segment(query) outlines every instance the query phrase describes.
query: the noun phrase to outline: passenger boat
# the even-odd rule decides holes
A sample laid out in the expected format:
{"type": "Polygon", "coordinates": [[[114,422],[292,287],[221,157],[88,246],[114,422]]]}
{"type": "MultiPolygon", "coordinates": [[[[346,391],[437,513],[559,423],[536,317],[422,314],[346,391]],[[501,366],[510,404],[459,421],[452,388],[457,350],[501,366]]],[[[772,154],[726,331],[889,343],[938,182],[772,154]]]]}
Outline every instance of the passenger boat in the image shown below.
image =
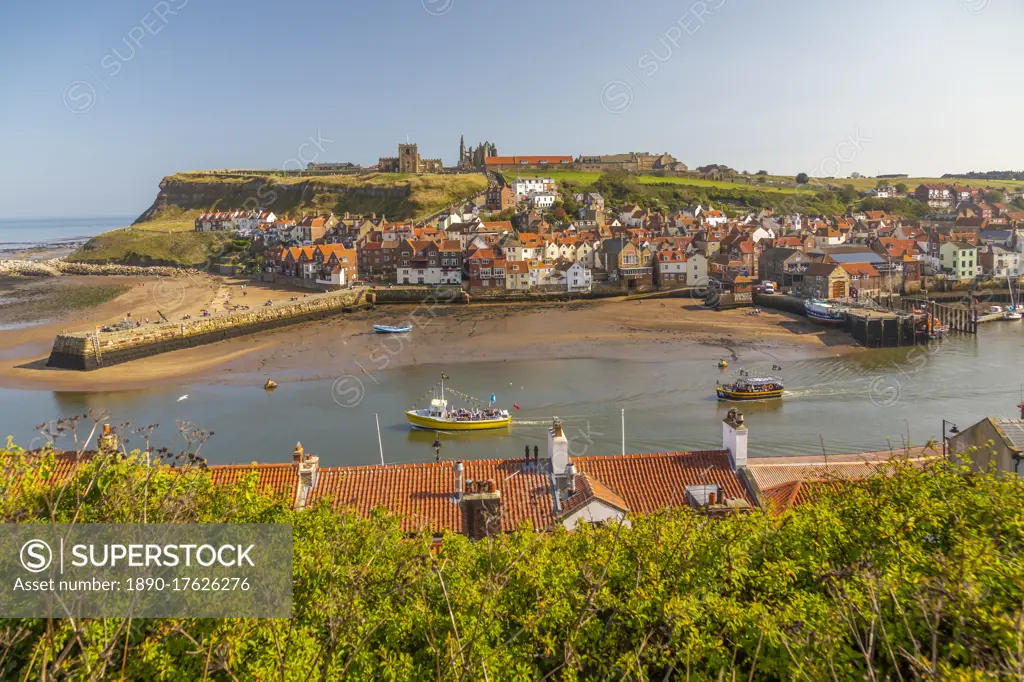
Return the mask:
{"type": "Polygon", "coordinates": [[[384,333],[391,334],[406,333],[412,330],[412,325],[397,326],[381,325],[373,325],[373,329],[375,333],[384,333]]]}
{"type": "Polygon", "coordinates": [[[764,400],[781,398],[785,390],[781,379],[774,377],[766,377],[762,378],[743,378],[729,384],[719,384],[716,388],[717,395],[719,400],[736,401],[764,400]]]}
{"type": "Polygon", "coordinates": [[[804,307],[807,317],[814,322],[822,324],[841,324],[845,321],[846,315],[845,311],[833,302],[812,299],[805,301],[804,307]]]}
{"type": "MultiPolygon", "coordinates": [[[[421,409],[413,409],[406,411],[407,419],[412,427],[422,429],[440,431],[476,431],[496,429],[508,427],[512,420],[509,411],[492,407],[484,408],[451,408],[445,396],[446,391],[460,395],[458,392],[444,388],[444,381],[446,377],[442,376],[439,390],[434,390],[428,407],[421,409]]],[[[467,396],[462,396],[471,401],[483,403],[467,396]]]]}

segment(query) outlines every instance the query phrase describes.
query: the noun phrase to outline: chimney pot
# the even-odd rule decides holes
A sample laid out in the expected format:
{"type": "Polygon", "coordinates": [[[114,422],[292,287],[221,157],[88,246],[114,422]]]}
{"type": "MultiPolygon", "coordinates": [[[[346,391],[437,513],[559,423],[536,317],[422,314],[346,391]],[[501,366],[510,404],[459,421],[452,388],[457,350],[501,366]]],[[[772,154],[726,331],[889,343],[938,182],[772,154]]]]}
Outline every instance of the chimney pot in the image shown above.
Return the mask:
{"type": "Polygon", "coordinates": [[[715,505],[717,501],[717,496],[715,492],[710,492],[708,495],[708,505],[711,506],[715,505]]]}

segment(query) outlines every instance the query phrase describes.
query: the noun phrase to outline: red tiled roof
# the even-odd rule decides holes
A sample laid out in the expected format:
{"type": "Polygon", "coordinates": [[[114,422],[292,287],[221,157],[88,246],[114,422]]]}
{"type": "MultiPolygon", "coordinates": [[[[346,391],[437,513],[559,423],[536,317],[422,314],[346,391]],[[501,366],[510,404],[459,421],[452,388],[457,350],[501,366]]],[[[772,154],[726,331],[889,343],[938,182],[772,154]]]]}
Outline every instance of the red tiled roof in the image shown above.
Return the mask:
{"type": "Polygon", "coordinates": [[[825,491],[840,491],[843,486],[852,483],[855,479],[849,480],[792,481],[761,491],[766,504],[774,514],[779,515],[792,508],[815,501],[825,491]]]}
{"type": "Polygon", "coordinates": [[[567,515],[585,506],[595,499],[624,512],[630,511],[625,501],[617,494],[599,481],[584,474],[576,475],[576,493],[569,497],[563,505],[562,510],[563,515],[567,515]]]}
{"type": "Polygon", "coordinates": [[[213,484],[219,486],[235,484],[255,472],[258,477],[258,488],[280,497],[291,503],[296,499],[299,480],[297,465],[292,463],[264,464],[255,464],[248,465],[215,465],[207,467],[213,484]]]}
{"type": "Polygon", "coordinates": [[[574,159],[570,156],[563,156],[558,155],[554,156],[495,156],[485,159],[486,166],[520,164],[538,165],[544,162],[551,164],[572,163],[574,159]]]}
{"type": "MultiPolygon", "coordinates": [[[[461,533],[461,514],[453,497],[455,480],[452,462],[320,469],[318,483],[306,498],[309,504],[325,499],[337,509],[347,509],[366,516],[373,508],[382,507],[401,516],[403,531],[414,532],[428,527],[435,532],[447,530],[461,533]]],[[[625,508],[635,513],[650,513],[665,507],[686,506],[685,487],[691,485],[718,483],[728,498],[742,498],[752,505],[756,502],[730,465],[728,451],[686,452],[573,458],[578,471],[586,479],[591,494],[614,506],[625,508]]],[[[502,529],[509,532],[528,520],[535,529],[547,529],[555,523],[554,500],[546,467],[526,463],[522,460],[492,460],[465,461],[465,479],[478,481],[493,480],[502,497],[502,529]]]]}
{"type": "Polygon", "coordinates": [[[583,457],[572,459],[579,472],[586,473],[619,493],[633,513],[650,513],[667,506],[686,506],[685,486],[716,482],[722,487],[727,498],[741,498],[755,504],[746,487],[731,467],[727,450],[583,457]]]}
{"type": "MultiPolygon", "coordinates": [[[[307,497],[308,505],[326,499],[334,508],[350,510],[365,516],[374,508],[383,507],[402,516],[402,529],[406,532],[414,532],[427,528],[434,532],[447,531],[462,532],[462,520],[459,506],[454,499],[454,472],[452,462],[436,463],[319,469],[319,481],[307,497]]],[[[537,529],[550,528],[555,518],[548,471],[535,465],[528,465],[522,460],[479,460],[465,462],[465,480],[493,480],[502,497],[502,531],[513,531],[524,521],[529,521],[537,529]]]]}

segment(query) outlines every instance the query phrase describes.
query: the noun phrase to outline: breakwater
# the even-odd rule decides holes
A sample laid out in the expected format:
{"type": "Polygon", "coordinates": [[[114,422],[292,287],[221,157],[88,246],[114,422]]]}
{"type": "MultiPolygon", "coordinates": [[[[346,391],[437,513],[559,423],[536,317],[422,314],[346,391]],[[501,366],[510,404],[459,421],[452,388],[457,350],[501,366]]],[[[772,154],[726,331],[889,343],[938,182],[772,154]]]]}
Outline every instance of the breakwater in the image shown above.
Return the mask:
{"type": "Polygon", "coordinates": [[[218,314],[193,320],[147,324],[133,329],[105,332],[98,330],[89,332],[63,333],[56,337],[47,363],[48,367],[87,371],[172,351],[194,347],[266,330],[322,318],[345,312],[360,304],[364,296],[365,289],[352,289],[347,291],[312,295],[297,300],[249,310],[218,314]]]}
{"type": "Polygon", "coordinates": [[[0,277],[15,276],[38,277],[56,277],[62,275],[99,275],[122,276],[161,276],[170,277],[201,276],[205,274],[199,270],[161,266],[138,266],[115,264],[95,264],[74,262],[60,258],[37,261],[21,259],[0,260],[0,277]]]}

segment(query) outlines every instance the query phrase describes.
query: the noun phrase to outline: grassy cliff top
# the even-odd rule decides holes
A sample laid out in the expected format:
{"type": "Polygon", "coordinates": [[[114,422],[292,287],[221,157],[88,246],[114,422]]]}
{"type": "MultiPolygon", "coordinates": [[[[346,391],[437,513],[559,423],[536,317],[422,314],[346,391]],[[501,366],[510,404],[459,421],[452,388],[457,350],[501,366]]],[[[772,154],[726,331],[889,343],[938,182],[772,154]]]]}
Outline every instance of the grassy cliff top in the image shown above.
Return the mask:
{"type": "Polygon", "coordinates": [[[308,211],[324,211],[385,214],[394,219],[420,219],[457,202],[464,200],[486,189],[489,181],[481,174],[421,174],[376,173],[315,175],[277,171],[188,171],[165,177],[162,187],[172,190],[177,186],[190,186],[200,193],[207,189],[216,198],[201,205],[173,205],[162,208],[156,216],[156,220],[189,220],[206,210],[228,210],[239,207],[252,195],[245,188],[262,182],[259,197],[262,207],[280,214],[291,215],[308,211]],[[405,197],[372,196],[375,190],[407,190],[405,197]],[[266,199],[276,195],[274,202],[266,199]]]}

